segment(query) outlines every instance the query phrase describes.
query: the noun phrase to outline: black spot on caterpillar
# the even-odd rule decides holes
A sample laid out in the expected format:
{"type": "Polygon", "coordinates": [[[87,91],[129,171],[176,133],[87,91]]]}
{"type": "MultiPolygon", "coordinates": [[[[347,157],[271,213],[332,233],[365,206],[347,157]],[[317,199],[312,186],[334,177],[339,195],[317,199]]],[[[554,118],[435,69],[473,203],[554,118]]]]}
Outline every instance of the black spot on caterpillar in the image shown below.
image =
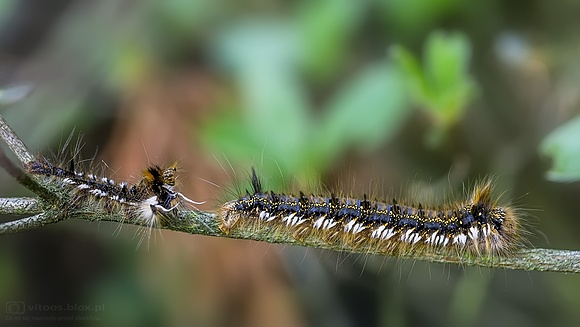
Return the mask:
{"type": "Polygon", "coordinates": [[[399,203],[394,199],[389,203],[382,201],[368,199],[366,195],[361,199],[347,197],[306,195],[301,192],[296,196],[265,191],[253,168],[251,179],[252,191],[237,199],[224,204],[218,211],[222,231],[226,233],[240,226],[259,228],[265,224],[276,228],[276,232],[287,232],[298,240],[315,237],[340,245],[346,243],[362,250],[371,249],[390,255],[431,252],[436,253],[483,255],[508,255],[521,245],[520,226],[515,209],[508,206],[501,206],[492,197],[492,181],[488,180],[478,183],[467,200],[436,208],[430,208],[399,203]]]}

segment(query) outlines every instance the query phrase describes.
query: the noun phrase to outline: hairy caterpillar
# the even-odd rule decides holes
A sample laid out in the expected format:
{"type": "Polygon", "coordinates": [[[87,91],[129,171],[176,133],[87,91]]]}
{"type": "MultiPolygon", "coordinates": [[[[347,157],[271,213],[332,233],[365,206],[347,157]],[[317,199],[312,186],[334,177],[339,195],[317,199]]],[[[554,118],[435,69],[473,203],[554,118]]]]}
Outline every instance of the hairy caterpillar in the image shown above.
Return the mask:
{"type": "Polygon", "coordinates": [[[167,214],[175,210],[183,201],[193,205],[204,203],[191,200],[175,190],[175,182],[177,170],[176,164],[163,168],[156,166],[151,166],[144,170],[141,179],[136,183],[132,185],[125,182],[117,183],[108,177],[97,177],[96,175],[75,170],[74,160],[70,160],[70,165],[68,169],[55,166],[45,159],[31,162],[25,168],[30,174],[47,176],[60,179],[62,183],[77,190],[73,202],[82,201],[87,198],[93,199],[103,204],[105,208],[112,212],[121,208],[134,223],[148,227],[148,234],[152,228],[166,225],[167,214]]]}
{"type": "Polygon", "coordinates": [[[475,186],[470,198],[465,201],[436,208],[401,204],[394,200],[390,203],[367,199],[366,194],[362,199],[337,197],[333,194],[329,197],[300,194],[296,196],[264,191],[260,180],[252,168],[251,184],[252,191],[237,199],[226,203],[219,209],[220,228],[226,233],[239,226],[251,226],[256,229],[266,224],[272,227],[278,232],[288,232],[298,240],[314,237],[338,244],[347,243],[359,249],[373,249],[391,255],[429,252],[434,253],[485,255],[508,255],[520,245],[520,226],[515,209],[508,206],[500,206],[492,198],[492,184],[490,179],[475,186]]]}

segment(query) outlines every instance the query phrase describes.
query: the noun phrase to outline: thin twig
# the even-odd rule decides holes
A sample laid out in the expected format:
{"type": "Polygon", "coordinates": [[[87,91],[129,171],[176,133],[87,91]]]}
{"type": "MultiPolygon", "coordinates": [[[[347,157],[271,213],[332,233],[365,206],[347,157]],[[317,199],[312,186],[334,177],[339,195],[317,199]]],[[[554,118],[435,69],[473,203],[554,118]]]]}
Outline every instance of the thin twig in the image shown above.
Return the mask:
{"type": "Polygon", "coordinates": [[[25,145],[20,138],[16,135],[12,129],[6,122],[2,116],[0,116],[0,136],[6,143],[12,151],[18,158],[20,162],[24,165],[31,162],[35,160],[35,157],[30,153],[25,145]]]}
{"type": "Polygon", "coordinates": [[[48,190],[44,187],[40,185],[37,181],[33,179],[20,168],[13,164],[11,160],[7,157],[3,150],[0,147],[0,166],[3,168],[14,178],[21,184],[42,198],[49,200],[53,198],[53,194],[48,190]]]}
{"type": "Polygon", "coordinates": [[[43,212],[41,201],[35,198],[21,197],[16,198],[0,198],[0,214],[35,214],[43,212]]]}
{"type": "MultiPolygon", "coordinates": [[[[108,221],[147,227],[138,221],[128,218],[121,208],[116,213],[106,209],[96,201],[88,201],[70,206],[75,191],[59,183],[47,181],[51,185],[41,185],[41,190],[48,190],[51,196],[36,199],[24,198],[14,198],[0,199],[0,213],[37,214],[34,216],[0,224],[0,235],[33,229],[71,218],[93,221],[108,221]]],[[[163,229],[193,234],[268,242],[358,253],[365,255],[384,255],[380,249],[363,249],[345,245],[337,246],[316,238],[309,238],[298,240],[287,234],[278,232],[274,229],[266,226],[258,231],[247,228],[236,228],[231,234],[226,234],[219,229],[219,220],[215,213],[192,210],[181,210],[172,215],[170,222],[163,229]]],[[[431,262],[460,264],[460,265],[515,269],[531,271],[547,271],[569,273],[580,273],[580,251],[570,251],[546,249],[523,249],[509,256],[477,256],[461,257],[448,254],[406,254],[399,257],[417,260],[423,260],[431,262]]],[[[25,165],[35,159],[27,151],[25,146],[0,116],[0,129],[3,139],[11,144],[10,148],[14,151],[21,162],[25,165]]],[[[32,190],[38,194],[43,192],[32,190]]]]}
{"type": "Polygon", "coordinates": [[[13,221],[7,222],[0,225],[0,234],[7,234],[25,230],[35,229],[58,221],[57,219],[49,219],[43,214],[37,214],[37,215],[20,219],[13,221]]]}

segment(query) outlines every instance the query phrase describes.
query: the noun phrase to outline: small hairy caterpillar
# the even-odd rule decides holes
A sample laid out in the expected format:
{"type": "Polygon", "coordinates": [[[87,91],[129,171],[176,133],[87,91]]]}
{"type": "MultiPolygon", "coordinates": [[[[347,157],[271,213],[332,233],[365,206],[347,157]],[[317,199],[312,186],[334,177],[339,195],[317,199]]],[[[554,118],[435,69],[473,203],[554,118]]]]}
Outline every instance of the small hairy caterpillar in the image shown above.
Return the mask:
{"type": "Polygon", "coordinates": [[[149,228],[148,233],[154,227],[164,226],[166,224],[167,214],[174,210],[184,201],[193,205],[204,203],[191,200],[175,190],[175,181],[177,169],[175,164],[165,168],[157,166],[151,166],[144,170],[141,179],[135,184],[131,185],[125,182],[117,183],[108,177],[97,177],[96,175],[75,170],[74,160],[70,161],[69,169],[62,168],[54,165],[47,160],[43,159],[29,163],[25,169],[31,174],[42,175],[60,179],[66,185],[76,189],[76,194],[73,202],[82,201],[87,198],[94,199],[102,203],[107,210],[112,211],[122,208],[129,218],[136,222],[149,228]]]}
{"type": "Polygon", "coordinates": [[[492,198],[492,184],[489,180],[476,185],[469,199],[462,202],[436,208],[400,204],[395,199],[390,203],[367,199],[366,194],[362,199],[337,197],[333,194],[329,197],[300,194],[296,196],[264,191],[260,180],[252,168],[251,184],[253,191],[237,199],[226,203],[219,209],[220,228],[226,233],[239,226],[249,226],[256,228],[266,225],[275,228],[276,232],[288,232],[298,240],[313,237],[337,244],[348,244],[362,250],[373,249],[379,252],[392,255],[429,252],[434,253],[485,255],[508,255],[520,245],[520,227],[515,209],[507,206],[500,206],[492,198]]]}

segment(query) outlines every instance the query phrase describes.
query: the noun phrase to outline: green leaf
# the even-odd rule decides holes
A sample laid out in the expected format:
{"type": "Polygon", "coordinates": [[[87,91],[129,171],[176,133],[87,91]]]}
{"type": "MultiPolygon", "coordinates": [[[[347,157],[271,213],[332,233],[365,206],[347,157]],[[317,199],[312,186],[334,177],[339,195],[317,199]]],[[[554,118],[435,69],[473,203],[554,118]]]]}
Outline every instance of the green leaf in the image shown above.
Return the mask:
{"type": "Polygon", "coordinates": [[[431,130],[427,131],[426,142],[431,147],[436,147],[444,141],[449,129],[461,119],[470,101],[476,93],[476,85],[468,72],[471,55],[471,47],[467,38],[462,33],[453,33],[447,34],[440,32],[434,32],[427,39],[424,52],[424,67],[420,66],[417,59],[411,53],[401,46],[393,46],[390,51],[391,57],[402,70],[408,91],[414,102],[418,103],[432,118],[433,124],[431,130]]]}
{"type": "Polygon", "coordinates": [[[554,181],[565,182],[580,181],[580,116],[578,116],[553,131],[543,139],[538,150],[543,154],[551,157],[553,161],[553,165],[547,174],[547,179],[554,181]]]}
{"type": "MultiPolygon", "coordinates": [[[[275,161],[284,169],[296,168],[302,162],[302,154],[310,129],[309,104],[303,83],[297,78],[295,68],[297,61],[297,47],[295,30],[287,23],[270,20],[253,20],[231,26],[223,32],[218,39],[215,49],[218,60],[222,66],[230,69],[240,93],[242,114],[235,123],[244,126],[244,133],[251,139],[252,149],[246,149],[248,156],[263,157],[275,161]]],[[[235,145],[239,140],[234,136],[230,142],[235,145]]]]}
{"type": "Polygon", "coordinates": [[[245,97],[244,110],[244,124],[249,127],[249,132],[260,145],[256,150],[263,151],[274,160],[282,161],[280,164],[295,167],[301,160],[301,155],[310,131],[311,118],[309,114],[309,103],[302,85],[294,78],[283,72],[270,71],[261,73],[254,72],[245,76],[242,88],[245,97]]]}
{"type": "Polygon", "coordinates": [[[298,60],[298,49],[297,34],[294,26],[288,22],[262,18],[249,20],[233,24],[219,33],[213,46],[213,57],[222,67],[231,71],[234,75],[249,74],[256,70],[261,71],[269,71],[274,68],[273,74],[281,70],[293,70],[298,60]]]}
{"type": "Polygon", "coordinates": [[[416,36],[423,34],[447,16],[451,14],[462,6],[462,0],[378,0],[378,8],[382,14],[383,18],[387,23],[391,33],[395,33],[400,39],[410,39],[416,36]]]}
{"type": "Polygon", "coordinates": [[[406,49],[399,45],[394,45],[389,50],[390,56],[403,72],[403,78],[411,96],[419,103],[427,103],[427,95],[429,91],[425,79],[422,69],[416,57],[406,49]]]}
{"type": "Polygon", "coordinates": [[[304,1],[302,6],[299,10],[297,20],[300,37],[300,49],[302,56],[302,61],[305,69],[315,77],[324,79],[333,76],[333,72],[340,71],[341,66],[349,52],[348,46],[355,29],[358,25],[362,11],[366,5],[364,2],[345,0],[324,0],[320,1],[304,1]]]}
{"type": "Polygon", "coordinates": [[[32,85],[26,84],[11,86],[0,90],[0,106],[8,106],[17,102],[25,98],[31,93],[33,89],[32,85]]]}
{"type": "Polygon", "coordinates": [[[394,137],[410,112],[406,104],[405,90],[401,82],[402,75],[396,67],[385,62],[380,62],[368,66],[338,93],[337,97],[330,103],[325,116],[318,131],[316,139],[320,141],[317,152],[312,155],[318,155],[320,159],[330,161],[338,155],[340,151],[349,146],[353,146],[360,150],[369,150],[387,142],[394,137]]]}
{"type": "Polygon", "coordinates": [[[425,77],[429,88],[431,100],[427,108],[430,110],[443,121],[451,124],[456,122],[461,116],[474,91],[474,84],[468,72],[471,55],[471,47],[467,38],[462,33],[453,33],[447,34],[440,32],[434,32],[429,37],[426,43],[425,54],[425,77]]]}

